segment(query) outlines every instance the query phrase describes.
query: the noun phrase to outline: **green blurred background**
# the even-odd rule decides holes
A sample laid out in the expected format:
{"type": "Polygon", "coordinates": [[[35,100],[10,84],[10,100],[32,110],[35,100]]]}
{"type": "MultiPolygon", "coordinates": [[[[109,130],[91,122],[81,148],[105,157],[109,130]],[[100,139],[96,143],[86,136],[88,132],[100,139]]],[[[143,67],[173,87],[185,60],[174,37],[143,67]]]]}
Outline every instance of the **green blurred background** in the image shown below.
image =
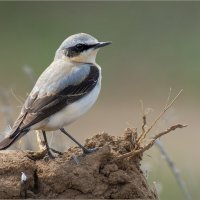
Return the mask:
{"type": "MultiPolygon", "coordinates": [[[[87,32],[102,41],[113,41],[113,45],[100,50],[96,61],[102,66],[103,74],[102,91],[98,101],[90,112],[75,123],[69,126],[68,130],[78,139],[83,142],[85,138],[102,131],[115,135],[121,135],[126,127],[141,127],[141,109],[139,101],[143,100],[145,107],[154,109],[149,115],[148,123],[152,122],[163,107],[166,101],[170,86],[173,90],[173,96],[181,89],[185,89],[176,103],[153,130],[152,134],[162,130],[175,123],[179,122],[189,124],[188,128],[177,131],[164,137],[162,141],[174,160],[190,191],[193,198],[198,200],[199,194],[200,176],[199,172],[200,162],[198,154],[200,150],[199,139],[200,95],[200,2],[0,2],[0,87],[6,89],[13,111],[14,119],[19,112],[21,104],[17,100],[13,93],[19,98],[25,99],[32,87],[31,82],[24,72],[23,67],[28,65],[33,68],[36,78],[50,64],[54,56],[55,51],[63,40],[70,35],[79,32],[87,32]]],[[[155,181],[160,183],[161,193],[161,199],[183,199],[183,195],[169,169],[155,147],[150,151],[145,153],[143,165],[149,170],[149,183],[155,181]]],[[[62,140],[53,137],[58,143],[54,146],[66,147],[74,144],[65,137],[59,136],[62,140]]],[[[4,115],[1,111],[0,129],[3,133],[6,123],[4,115]]],[[[36,140],[32,137],[31,143],[36,140]]],[[[26,139],[32,136],[28,135],[26,139]]]]}

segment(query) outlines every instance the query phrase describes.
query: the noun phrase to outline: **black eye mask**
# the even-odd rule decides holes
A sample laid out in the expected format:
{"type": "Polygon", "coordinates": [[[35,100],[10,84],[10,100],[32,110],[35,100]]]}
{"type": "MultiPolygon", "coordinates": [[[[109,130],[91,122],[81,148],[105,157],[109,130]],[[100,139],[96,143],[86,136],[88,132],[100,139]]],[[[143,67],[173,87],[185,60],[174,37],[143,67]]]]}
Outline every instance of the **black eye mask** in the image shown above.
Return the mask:
{"type": "Polygon", "coordinates": [[[96,44],[91,44],[91,45],[79,43],[79,44],[76,45],[65,49],[65,55],[69,57],[73,57],[77,56],[84,51],[85,51],[96,46],[96,44]]]}

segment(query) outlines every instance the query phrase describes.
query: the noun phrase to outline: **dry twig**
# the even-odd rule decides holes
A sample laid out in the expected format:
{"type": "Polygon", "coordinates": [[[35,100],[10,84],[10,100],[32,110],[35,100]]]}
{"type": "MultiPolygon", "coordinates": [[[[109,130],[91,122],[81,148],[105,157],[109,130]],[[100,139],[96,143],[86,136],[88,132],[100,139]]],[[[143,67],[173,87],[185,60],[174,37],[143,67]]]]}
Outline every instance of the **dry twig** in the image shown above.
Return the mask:
{"type": "Polygon", "coordinates": [[[166,112],[174,103],[179,96],[181,94],[182,90],[176,95],[174,99],[171,100],[171,102],[169,101],[171,96],[171,88],[168,96],[167,101],[167,102],[163,110],[158,116],[149,128],[146,131],[145,127],[147,123],[146,115],[143,110],[143,104],[141,101],[143,116],[143,121],[142,130],[141,134],[137,137],[135,143],[135,147],[132,151],[122,155],[118,156],[119,157],[115,160],[131,157],[134,157],[142,153],[152,147],[157,139],[166,134],[178,128],[183,128],[187,126],[188,125],[177,124],[172,126],[166,130],[159,133],[154,136],[147,144],[143,146],[141,145],[146,138],[147,135],[161,118],[166,112]]]}

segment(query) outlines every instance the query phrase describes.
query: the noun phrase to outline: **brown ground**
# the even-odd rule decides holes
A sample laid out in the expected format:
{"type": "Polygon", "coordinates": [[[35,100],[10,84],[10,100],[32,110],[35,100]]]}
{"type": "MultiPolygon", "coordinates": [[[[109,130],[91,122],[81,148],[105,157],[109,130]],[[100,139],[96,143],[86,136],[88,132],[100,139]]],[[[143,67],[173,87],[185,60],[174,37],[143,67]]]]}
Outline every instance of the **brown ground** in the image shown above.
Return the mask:
{"type": "Polygon", "coordinates": [[[124,137],[116,137],[110,136],[105,133],[96,135],[92,138],[86,140],[86,147],[99,147],[99,150],[89,155],[85,156],[80,155],[81,152],[79,148],[75,147],[71,148],[61,156],[51,160],[38,159],[36,154],[18,151],[0,151],[0,198],[20,198],[24,197],[31,198],[80,198],[84,199],[88,198],[92,199],[96,198],[129,199],[156,199],[156,195],[154,193],[149,187],[145,178],[140,168],[140,158],[138,157],[134,159],[125,159],[116,162],[112,162],[113,158],[131,150],[131,145],[126,134],[124,137]],[[28,179],[25,184],[21,184],[20,180],[21,176],[21,172],[23,172],[27,175],[28,179]]]}

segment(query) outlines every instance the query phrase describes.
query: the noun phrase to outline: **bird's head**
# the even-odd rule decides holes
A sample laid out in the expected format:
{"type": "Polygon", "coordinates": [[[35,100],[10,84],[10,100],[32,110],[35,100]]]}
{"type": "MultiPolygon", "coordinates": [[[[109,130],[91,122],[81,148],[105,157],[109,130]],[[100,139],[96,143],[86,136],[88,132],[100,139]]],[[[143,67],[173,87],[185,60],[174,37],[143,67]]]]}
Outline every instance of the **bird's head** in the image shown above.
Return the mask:
{"type": "Polygon", "coordinates": [[[95,38],[88,34],[84,33],[78,33],[80,34],[76,34],[69,37],[65,40],[63,42],[56,52],[55,59],[64,59],[76,62],[89,63],[95,63],[95,59],[98,51],[100,47],[103,47],[107,45],[111,44],[111,42],[100,42],[95,38]]]}

